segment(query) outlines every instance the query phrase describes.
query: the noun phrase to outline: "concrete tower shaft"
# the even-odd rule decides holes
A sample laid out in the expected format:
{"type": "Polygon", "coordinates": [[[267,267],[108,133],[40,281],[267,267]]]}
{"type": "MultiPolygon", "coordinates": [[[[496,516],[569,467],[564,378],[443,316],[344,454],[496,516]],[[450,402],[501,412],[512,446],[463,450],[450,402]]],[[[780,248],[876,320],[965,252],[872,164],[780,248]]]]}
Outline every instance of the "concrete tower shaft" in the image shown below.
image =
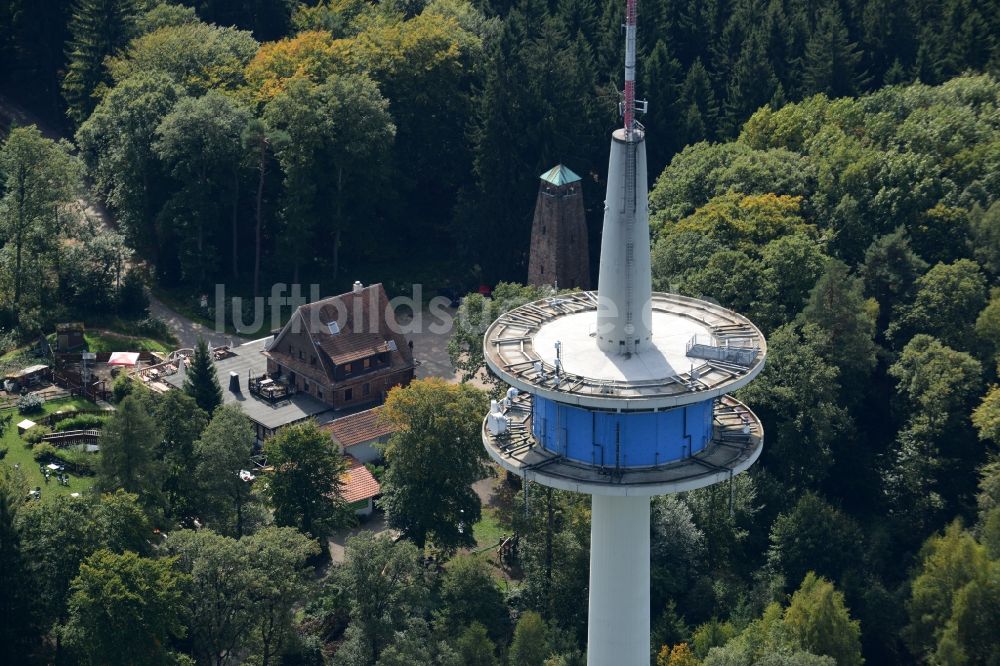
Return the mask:
{"type": "Polygon", "coordinates": [[[587,662],[591,666],[643,666],[649,663],[650,619],[650,496],[613,497],[594,494],[592,498],[592,518],[587,662]]]}
{"type": "Polygon", "coordinates": [[[648,348],[652,334],[650,245],[649,238],[647,174],[644,134],[639,128],[632,131],[631,142],[625,129],[616,130],[612,136],[600,262],[596,340],[600,349],[608,354],[627,354],[640,353],[648,348]]]}

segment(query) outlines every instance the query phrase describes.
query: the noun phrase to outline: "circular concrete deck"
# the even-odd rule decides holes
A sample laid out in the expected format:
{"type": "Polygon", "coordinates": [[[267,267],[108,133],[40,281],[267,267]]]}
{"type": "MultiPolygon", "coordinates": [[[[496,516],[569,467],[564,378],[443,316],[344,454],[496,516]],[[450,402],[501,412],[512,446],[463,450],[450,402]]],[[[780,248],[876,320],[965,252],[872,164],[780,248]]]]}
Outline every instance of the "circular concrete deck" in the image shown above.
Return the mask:
{"type": "Polygon", "coordinates": [[[624,410],[667,409],[714,398],[744,386],[763,369],[766,353],[766,339],[747,318],[714,304],[674,294],[654,293],[652,299],[652,338],[650,348],[633,355],[608,355],[599,349],[595,340],[597,304],[596,292],[581,292],[532,302],[509,311],[493,322],[484,335],[484,355],[489,368],[511,386],[561,402],[599,409],[624,410]],[[560,342],[559,365],[556,361],[556,342],[560,342]]]}

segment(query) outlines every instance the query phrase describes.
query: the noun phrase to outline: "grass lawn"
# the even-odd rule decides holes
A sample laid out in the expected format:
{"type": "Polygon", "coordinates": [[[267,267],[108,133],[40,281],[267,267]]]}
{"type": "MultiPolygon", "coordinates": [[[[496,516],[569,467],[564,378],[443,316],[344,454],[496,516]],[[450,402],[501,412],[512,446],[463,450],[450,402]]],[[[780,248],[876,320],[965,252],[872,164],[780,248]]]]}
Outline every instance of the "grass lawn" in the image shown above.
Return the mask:
{"type": "Polygon", "coordinates": [[[141,351],[168,353],[174,350],[175,346],[147,337],[123,335],[106,330],[97,331],[87,330],[84,335],[88,350],[92,352],[141,351]]]}
{"type": "MultiPolygon", "coordinates": [[[[44,477],[39,471],[38,463],[32,458],[32,451],[25,444],[18,434],[16,424],[25,418],[33,420],[40,415],[22,416],[15,410],[6,410],[5,413],[13,412],[12,420],[0,439],[0,444],[8,449],[7,454],[0,463],[12,467],[16,464],[20,464],[20,469],[24,474],[30,488],[41,487],[43,500],[47,497],[58,495],[67,495],[73,492],[85,492],[93,485],[94,477],[71,475],[69,486],[60,486],[53,477],[49,484],[45,484],[44,477]]],[[[95,409],[97,405],[81,398],[65,398],[46,402],[43,406],[45,414],[72,408],[83,409],[95,409]]]]}
{"type": "MultiPolygon", "coordinates": [[[[136,322],[118,317],[102,316],[85,321],[86,328],[84,338],[89,352],[144,351],[168,353],[178,348],[178,341],[168,333],[164,336],[151,336],[141,331],[136,322]]],[[[57,342],[55,332],[47,336],[49,343],[54,348],[57,342]]]]}
{"type": "Polygon", "coordinates": [[[482,517],[473,527],[473,535],[476,541],[477,548],[485,548],[497,545],[505,531],[497,519],[496,510],[491,507],[484,506],[482,509],[482,517]]]}
{"type": "Polygon", "coordinates": [[[30,346],[25,346],[10,350],[4,354],[0,355],[0,363],[17,360],[20,357],[24,356],[30,352],[30,346]]]}

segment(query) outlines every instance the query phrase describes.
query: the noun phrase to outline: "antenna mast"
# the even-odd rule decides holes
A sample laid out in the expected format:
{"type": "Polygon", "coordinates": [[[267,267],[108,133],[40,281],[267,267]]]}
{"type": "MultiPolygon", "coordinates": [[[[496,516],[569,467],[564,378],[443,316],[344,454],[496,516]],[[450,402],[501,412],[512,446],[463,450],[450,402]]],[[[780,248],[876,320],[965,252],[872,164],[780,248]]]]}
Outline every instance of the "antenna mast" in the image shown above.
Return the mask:
{"type": "Polygon", "coordinates": [[[625,24],[626,36],[625,69],[624,96],[624,104],[623,109],[625,134],[627,143],[633,143],[635,139],[636,122],[635,117],[636,106],[635,91],[636,30],[637,26],[637,0],[627,0],[626,20],[625,24]]]}

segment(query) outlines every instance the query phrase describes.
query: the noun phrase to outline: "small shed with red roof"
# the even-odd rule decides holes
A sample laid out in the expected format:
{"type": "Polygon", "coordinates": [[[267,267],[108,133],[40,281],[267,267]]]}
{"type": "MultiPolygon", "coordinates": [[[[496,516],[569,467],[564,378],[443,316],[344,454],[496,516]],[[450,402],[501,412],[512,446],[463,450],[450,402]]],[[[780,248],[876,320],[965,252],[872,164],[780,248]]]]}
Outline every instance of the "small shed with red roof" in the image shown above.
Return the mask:
{"type": "Polygon", "coordinates": [[[380,494],[380,485],[364,464],[352,456],[346,455],[345,457],[348,463],[348,469],[341,478],[342,484],[341,492],[344,499],[357,515],[366,516],[372,513],[374,506],[374,498],[380,494]]]}

